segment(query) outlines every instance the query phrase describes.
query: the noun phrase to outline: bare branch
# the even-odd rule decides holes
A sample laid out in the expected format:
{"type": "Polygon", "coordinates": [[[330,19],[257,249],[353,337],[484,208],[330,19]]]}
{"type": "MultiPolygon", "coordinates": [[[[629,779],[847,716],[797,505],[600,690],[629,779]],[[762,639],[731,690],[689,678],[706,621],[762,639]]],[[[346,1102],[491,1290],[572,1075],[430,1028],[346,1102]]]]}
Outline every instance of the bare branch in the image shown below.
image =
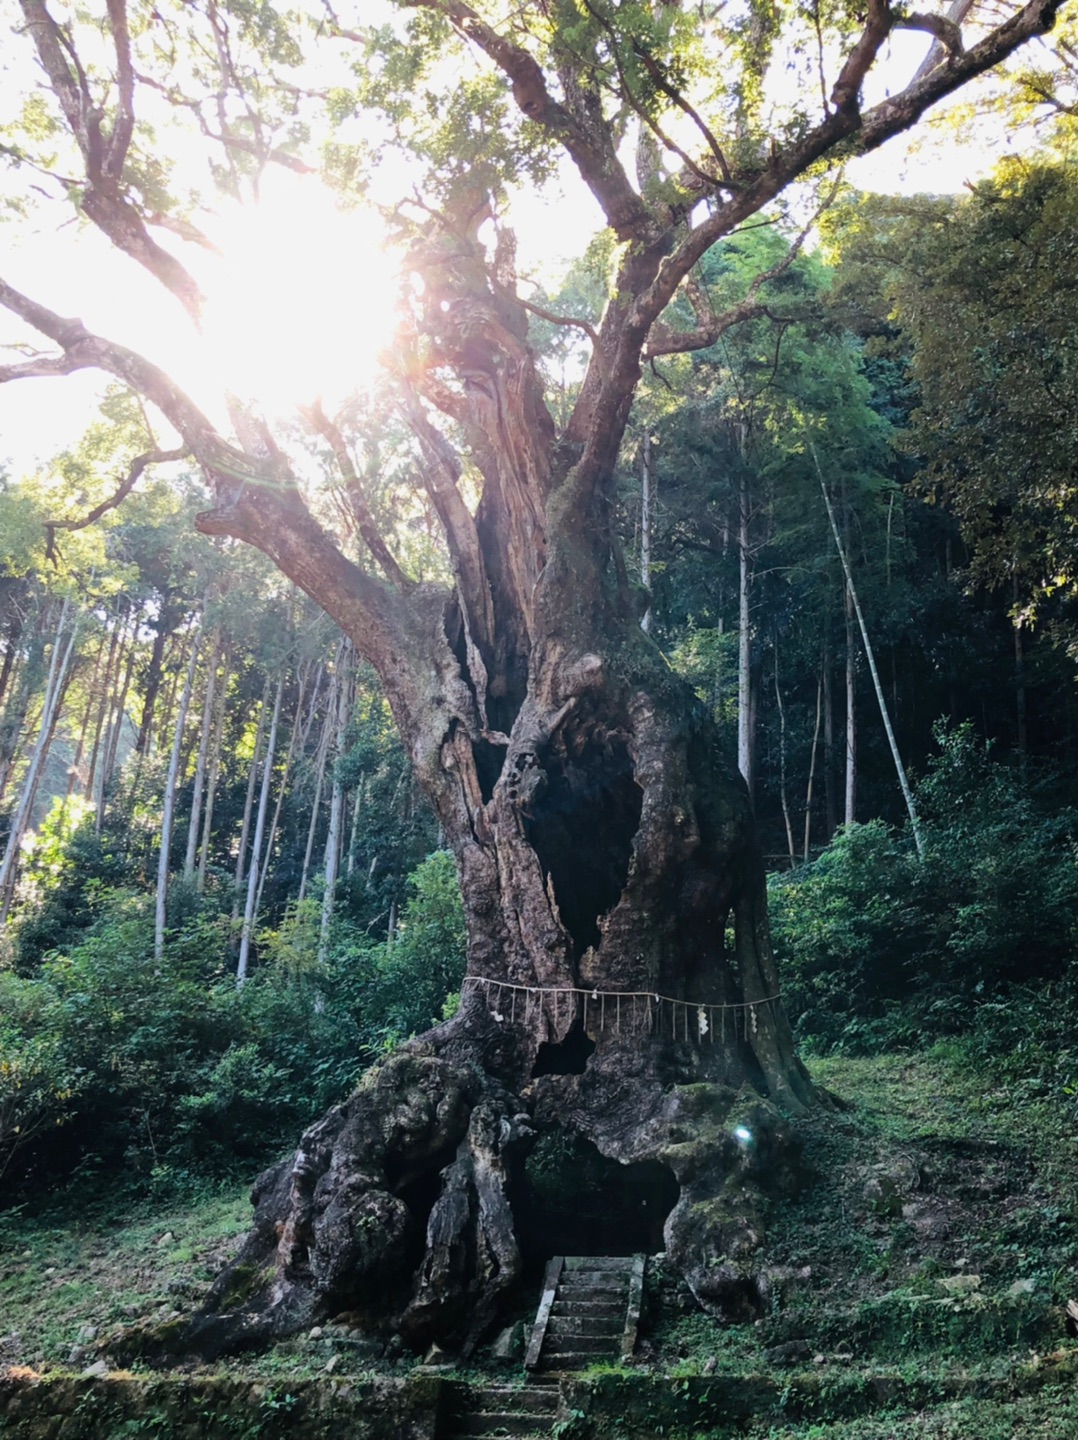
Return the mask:
{"type": "Polygon", "coordinates": [[[46,521],[44,527],[47,533],[46,556],[51,559],[55,548],[55,532],[59,530],[74,531],[83,529],[95,523],[110,511],[118,507],[132,491],[144,472],[150,465],[180,461],[189,456],[190,452],[185,446],[170,450],[154,449],[139,456],[132,462],[127,473],[112,495],[94,507],[83,518],[46,521]]]}
{"type": "MultiPolygon", "coordinates": [[[[756,298],[764,285],[776,279],[788,270],[800,253],[806,240],[821,216],[833,203],[841,186],[843,177],[841,172],[831,186],[826,196],[791,244],[785,256],[771,268],[755,276],[744,299],[717,317],[707,294],[691,274],[685,279],[684,288],[698,322],[694,330],[680,333],[672,332],[658,322],[653,326],[644,352],[646,358],[662,355],[709,348],[733,325],[764,315],[776,320],[765,304],[757,302],[756,298]]],[[[790,317],[783,317],[782,323],[791,323],[790,317]]]]}
{"type": "Polygon", "coordinates": [[[301,412],[311,427],[325,439],[332,450],[343,480],[355,522],[364,541],[382,569],[388,580],[402,590],[408,589],[410,584],[388,547],[377,526],[365,496],[363,486],[339,427],[328,417],[320,401],[308,407],[301,407],[301,412]]]}
{"type": "Polygon", "coordinates": [[[208,534],[234,536],[258,547],[343,627],[371,662],[402,675],[408,657],[401,654],[405,621],[397,593],[347,558],[306,506],[286,460],[257,416],[248,419],[258,453],[251,454],[228,443],[194,402],[165,372],[136,352],[87,330],[81,321],[56,314],[0,279],[0,304],[61,346],[72,368],[97,368],[117,378],[158,408],[178,432],[214,492],[217,506],[197,517],[198,528],[208,534]]]}
{"type": "Polygon", "coordinates": [[[75,357],[66,354],[58,356],[37,356],[12,365],[0,366],[0,383],[27,378],[41,378],[67,375],[87,366],[89,362],[81,362],[75,357]]]}
{"type": "MultiPolygon", "coordinates": [[[[669,137],[634,94],[621,62],[616,33],[607,19],[591,4],[591,0],[584,0],[586,8],[607,35],[620,86],[620,95],[667,150],[677,155],[691,175],[708,190],[718,185],[718,178],[703,169],[669,137]]],[[[695,111],[667,82],[657,61],[638,44],[634,44],[634,50],[659,88],[693,118],[703,131],[718,162],[723,179],[729,183],[729,172],[725,159],[712,134],[695,111]]]]}
{"type": "Polygon", "coordinates": [[[587,321],[576,317],[559,315],[533,303],[511,290],[491,275],[490,279],[493,287],[506,298],[513,301],[535,316],[557,326],[578,328],[587,336],[594,346],[598,344],[598,334],[594,326],[587,321]]]}

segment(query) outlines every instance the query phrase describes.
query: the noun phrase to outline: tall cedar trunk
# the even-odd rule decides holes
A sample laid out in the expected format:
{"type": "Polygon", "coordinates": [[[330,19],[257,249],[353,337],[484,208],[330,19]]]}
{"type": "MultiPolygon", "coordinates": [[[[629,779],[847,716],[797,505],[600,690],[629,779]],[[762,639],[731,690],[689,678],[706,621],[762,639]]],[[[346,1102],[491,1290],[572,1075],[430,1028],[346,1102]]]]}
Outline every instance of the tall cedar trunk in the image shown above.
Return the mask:
{"type": "Polygon", "coordinates": [[[751,691],[752,677],[751,626],[751,600],[752,570],[749,537],[749,495],[747,470],[742,465],[739,489],[738,531],[739,585],[738,700],[738,767],[751,795],[753,788],[753,736],[751,691]]]}
{"type": "Polygon", "coordinates": [[[331,735],[333,731],[339,670],[339,664],[335,668],[333,680],[329,690],[325,713],[315,760],[315,785],[298,897],[299,902],[303,901],[306,894],[318,825],[331,735]]]}
{"type": "Polygon", "coordinates": [[[99,684],[101,676],[101,664],[107,648],[108,654],[105,679],[101,687],[107,691],[108,671],[111,665],[116,643],[115,628],[102,634],[95,653],[92,671],[87,688],[80,726],[68,772],[68,779],[60,815],[66,814],[67,807],[73,793],[80,780],[82,761],[91,716],[97,700],[100,717],[99,684]]]}
{"type": "Polygon", "coordinates": [[[331,794],[330,813],[324,855],[324,889],[321,914],[318,958],[321,964],[326,958],[334,909],[341,850],[344,798],[344,788],[338,765],[343,755],[345,732],[349,715],[351,669],[350,664],[351,649],[346,645],[341,648],[337,679],[337,706],[333,748],[335,766],[331,794]]]}
{"type": "Polygon", "coordinates": [[[222,668],[216,717],[211,748],[209,772],[206,785],[206,796],[199,853],[196,887],[199,894],[204,891],[208,866],[217,786],[222,753],[224,729],[228,706],[228,687],[230,676],[230,650],[226,648],[222,656],[222,668]]]}
{"type": "Polygon", "coordinates": [[[856,683],[856,645],[854,627],[853,605],[848,586],[844,586],[845,624],[845,657],[846,733],[844,807],[844,823],[848,825],[855,823],[856,811],[857,756],[856,683]]]}
{"type": "MultiPolygon", "coordinates": [[[[787,850],[791,868],[796,864],[796,855],[793,832],[787,789],[787,756],[786,717],[780,682],[779,667],[779,652],[778,637],[776,633],[773,644],[774,652],[774,683],[777,711],[779,718],[780,794],[780,800],[787,840],[787,850]]],[[[809,800],[811,800],[811,778],[809,784],[809,800]]]]}
{"type": "Polygon", "coordinates": [[[154,957],[159,961],[164,955],[166,927],[170,853],[181,758],[185,728],[199,652],[199,639],[197,633],[191,639],[191,651],[176,714],[170,760],[165,784],[155,900],[154,957]]]}
{"type": "Polygon", "coordinates": [[[100,652],[88,693],[86,710],[73,765],[73,778],[77,780],[89,714],[96,707],[96,715],[90,757],[83,781],[83,794],[88,796],[92,792],[93,779],[99,756],[103,729],[114,698],[112,691],[113,666],[121,640],[122,624],[117,620],[110,628],[108,638],[108,652],[103,675],[98,685],[100,652]]]}
{"type": "Polygon", "coordinates": [[[838,826],[838,812],[836,792],[835,757],[834,696],[830,634],[828,630],[825,634],[822,672],[823,686],[824,771],[826,825],[825,840],[829,842],[838,826]]]}
{"type": "Polygon", "coordinates": [[[10,828],[0,870],[0,925],[7,919],[15,891],[22,841],[31,817],[41,773],[48,755],[75,646],[78,628],[77,620],[67,631],[70,603],[66,598],[62,605],[54,638],[38,734],[24,779],[21,793],[10,822],[10,828]]]}
{"type": "Polygon", "coordinates": [[[25,581],[8,580],[3,582],[4,606],[4,643],[3,658],[0,664],[0,707],[5,703],[25,623],[24,597],[25,581]]]}
{"type": "Polygon", "coordinates": [[[154,638],[146,675],[142,713],[135,747],[140,758],[148,753],[152,738],[155,707],[163,676],[163,664],[165,648],[169,635],[166,625],[166,609],[163,605],[155,624],[154,638]]]}
{"type": "Polygon", "coordinates": [[[123,667],[123,678],[118,695],[109,713],[109,721],[95,790],[93,769],[88,778],[87,795],[94,795],[95,815],[95,832],[100,834],[109,787],[116,767],[124,723],[127,717],[126,706],[138,654],[138,616],[137,611],[131,615],[127,660],[123,667]]]}
{"type": "Polygon", "coordinates": [[[233,922],[239,918],[239,903],[246,871],[248,840],[261,754],[270,690],[270,680],[266,678],[259,708],[259,713],[244,805],[233,885],[234,893],[232,915],[233,922]]]}
{"type": "Polygon", "coordinates": [[[8,784],[15,769],[19,748],[31,703],[44,676],[44,658],[48,640],[48,628],[53,619],[52,610],[47,601],[40,601],[36,607],[35,619],[25,658],[16,672],[0,726],[0,803],[5,797],[8,784]]]}
{"type": "Polygon", "coordinates": [[[271,789],[277,737],[285,678],[283,667],[278,680],[263,766],[255,828],[248,868],[246,901],[240,938],[236,975],[237,983],[242,985],[248,974],[250,949],[256,917],[257,900],[262,862],[262,845],[271,789]]]}
{"type": "Polygon", "coordinates": [[[261,908],[263,891],[270,868],[270,863],[274,850],[282,811],[288,791],[294,761],[301,734],[301,713],[306,691],[308,669],[305,665],[300,672],[295,710],[289,737],[289,743],[282,769],[275,803],[265,847],[265,860],[261,868],[255,902],[256,917],[261,908]]]}
{"type": "Polygon", "coordinates": [[[196,857],[209,751],[212,738],[215,690],[219,665],[220,634],[219,629],[214,631],[209,648],[202,716],[198,737],[198,751],[194,776],[183,872],[185,883],[194,879],[196,857]]]}

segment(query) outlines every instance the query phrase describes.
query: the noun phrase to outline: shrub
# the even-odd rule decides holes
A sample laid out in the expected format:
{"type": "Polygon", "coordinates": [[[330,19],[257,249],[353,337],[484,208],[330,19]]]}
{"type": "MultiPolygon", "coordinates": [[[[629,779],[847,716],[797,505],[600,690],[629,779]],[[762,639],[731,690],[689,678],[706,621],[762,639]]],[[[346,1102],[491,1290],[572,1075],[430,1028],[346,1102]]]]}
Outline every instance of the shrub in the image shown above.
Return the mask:
{"type": "Polygon", "coordinates": [[[1053,812],[1045,802],[1051,790],[1031,790],[1011,768],[996,762],[966,724],[953,730],[936,727],[940,752],[916,791],[927,845],[923,861],[880,821],[844,828],[816,863],[771,881],[772,928],[789,1005],[803,1037],[820,1046],[864,1052],[970,1030],[978,1007],[996,1001],[1015,985],[1057,983],[1066,979],[1078,939],[1078,816],[1069,809],[1053,812]]]}

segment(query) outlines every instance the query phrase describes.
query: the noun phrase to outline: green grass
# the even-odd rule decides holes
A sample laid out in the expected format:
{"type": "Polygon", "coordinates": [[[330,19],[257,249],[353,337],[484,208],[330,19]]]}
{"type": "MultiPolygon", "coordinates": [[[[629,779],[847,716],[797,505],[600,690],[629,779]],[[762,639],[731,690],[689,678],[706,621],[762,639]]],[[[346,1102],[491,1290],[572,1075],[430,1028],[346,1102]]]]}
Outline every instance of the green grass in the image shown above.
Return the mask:
{"type": "MultiPolygon", "coordinates": [[[[1072,1440],[1078,1433],[1078,1393],[1052,1381],[1053,1367],[1076,1348],[1064,1330],[1063,1302],[1078,1295],[1078,1143],[1066,1109],[1033,1087],[1004,1086],[970,1065],[960,1046],[939,1046],[923,1055],[809,1059],[814,1076],[847,1106],[811,1115],[799,1125],[815,1180],[798,1199],[774,1207],[766,1250],[776,1276],[769,1313],[755,1324],[725,1325],[703,1314],[672,1278],[650,1280],[651,1319],[636,1366],[671,1386],[767,1376],[772,1413],[730,1431],[757,1440],[966,1440],[1072,1440]],[[897,1194],[874,1201],[869,1181],[897,1175],[897,1194]],[[1010,1393],[1011,1379],[1031,1364],[1038,1384],[1010,1393]],[[860,1382],[884,1387],[866,1407],[855,1400],[860,1382]],[[957,1376],[969,1387],[968,1398],[947,1400],[957,1376]],[[784,1387],[798,1400],[782,1408],[784,1387]]],[[[251,1217],[246,1196],[231,1190],[180,1203],[38,1218],[0,1212],[0,1362],[53,1372],[86,1367],[109,1332],[135,1321],[159,1321],[197,1304],[208,1282],[233,1252],[251,1217]]],[[[280,1386],[322,1374],[334,1343],[300,1337],[260,1355],[220,1363],[216,1370],[280,1386]]],[[[369,1373],[372,1361],[341,1352],[333,1375],[369,1373]]],[[[409,1359],[375,1368],[400,1375],[415,1362],[409,1359]]],[[[481,1351],[468,1373],[474,1384],[485,1373],[481,1351]]]]}
{"type": "Polygon", "coordinates": [[[36,1369],[87,1365],[94,1357],[94,1344],[118,1325],[144,1319],[163,1319],[198,1296],[249,1225],[250,1207],[244,1194],[231,1191],[177,1207],[140,1207],[121,1216],[100,1208],[65,1222],[53,1217],[32,1220],[13,1212],[0,1213],[0,1362],[16,1363],[36,1369]],[[76,1346],[86,1352],[72,1358],[76,1346]]]}

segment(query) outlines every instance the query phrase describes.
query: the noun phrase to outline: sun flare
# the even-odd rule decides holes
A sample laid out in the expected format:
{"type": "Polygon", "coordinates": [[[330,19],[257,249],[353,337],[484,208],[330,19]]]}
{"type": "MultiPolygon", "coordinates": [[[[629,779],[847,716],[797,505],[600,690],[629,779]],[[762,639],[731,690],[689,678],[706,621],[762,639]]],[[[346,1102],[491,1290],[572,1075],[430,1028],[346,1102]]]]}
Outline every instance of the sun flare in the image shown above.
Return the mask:
{"type": "Polygon", "coordinates": [[[377,373],[379,356],[390,342],[398,320],[398,264],[385,248],[377,218],[365,210],[341,210],[331,193],[315,179],[290,175],[270,176],[259,202],[222,213],[210,233],[221,254],[207,258],[198,275],[208,298],[200,350],[217,386],[258,402],[268,415],[283,416],[318,397],[332,407],[358,388],[370,387],[377,373]]]}

